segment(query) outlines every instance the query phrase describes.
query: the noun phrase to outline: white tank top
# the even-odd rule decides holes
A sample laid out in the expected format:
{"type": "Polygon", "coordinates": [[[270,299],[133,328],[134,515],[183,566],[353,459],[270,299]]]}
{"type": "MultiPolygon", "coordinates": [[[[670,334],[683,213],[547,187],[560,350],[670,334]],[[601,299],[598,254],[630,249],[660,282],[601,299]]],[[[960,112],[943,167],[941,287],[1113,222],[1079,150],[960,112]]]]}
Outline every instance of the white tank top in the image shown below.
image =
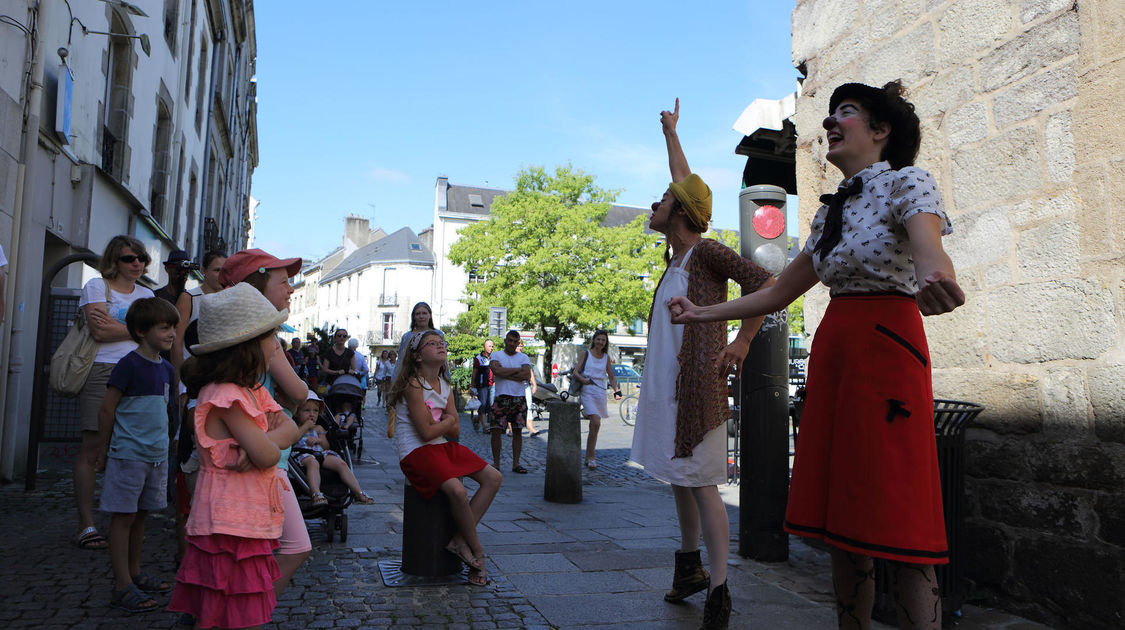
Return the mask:
{"type": "MultiPolygon", "coordinates": [[[[447,441],[442,435],[428,442],[423,442],[409,416],[405,399],[396,405],[395,434],[395,441],[400,461],[416,449],[426,444],[441,444],[447,441]]],[[[451,388],[449,383],[442,378],[438,390],[431,389],[426,383],[423,387],[423,396],[428,408],[435,409],[444,409],[447,403],[451,388]]]]}
{"type": "Polygon", "coordinates": [[[589,350],[586,350],[587,355],[583,370],[583,375],[593,380],[595,385],[600,389],[605,389],[607,376],[606,365],[608,358],[608,353],[604,353],[600,360],[595,358],[589,350]]]}

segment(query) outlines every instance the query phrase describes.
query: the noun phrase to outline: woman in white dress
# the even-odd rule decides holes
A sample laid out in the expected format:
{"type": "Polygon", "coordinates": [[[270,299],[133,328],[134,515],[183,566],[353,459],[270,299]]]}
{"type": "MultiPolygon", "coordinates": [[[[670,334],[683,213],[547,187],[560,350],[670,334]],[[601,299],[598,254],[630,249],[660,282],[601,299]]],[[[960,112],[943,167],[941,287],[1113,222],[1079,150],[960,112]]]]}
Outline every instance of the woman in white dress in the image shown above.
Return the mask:
{"type": "Polygon", "coordinates": [[[594,471],[597,467],[595,456],[597,439],[602,418],[608,416],[607,405],[606,380],[613,387],[615,400],[621,400],[622,393],[617,383],[611,367],[613,362],[608,353],[608,333],[604,330],[596,330],[586,351],[581,355],[574,371],[575,378],[583,384],[580,397],[583,413],[589,420],[589,429],[585,454],[585,466],[594,471]]]}
{"type": "Polygon", "coordinates": [[[732,600],[726,585],[726,566],[729,550],[729,519],[717,485],[726,482],[726,421],[729,416],[725,385],[730,370],[740,366],[763,318],[745,319],[737,336],[728,346],[726,324],[672,325],[666,303],[674,296],[686,296],[695,303],[715,304],[726,300],[728,280],[736,281],[749,293],[774,282],[768,272],[715,240],[702,238],[711,217],[711,191],[700,177],[691,173],[676,133],[678,98],[675,111],[660,113],[673,181],[660,202],[654,203],[649,227],[666,235],[666,269],[658,284],[650,317],[648,341],[631,457],[653,476],[672,485],[681,532],[681,549],[676,553],[673,585],[664,600],[677,603],[692,594],[709,588],[702,628],[727,628],[732,600]],[[708,550],[711,576],[702,567],[698,545],[701,533],[708,550]]]}

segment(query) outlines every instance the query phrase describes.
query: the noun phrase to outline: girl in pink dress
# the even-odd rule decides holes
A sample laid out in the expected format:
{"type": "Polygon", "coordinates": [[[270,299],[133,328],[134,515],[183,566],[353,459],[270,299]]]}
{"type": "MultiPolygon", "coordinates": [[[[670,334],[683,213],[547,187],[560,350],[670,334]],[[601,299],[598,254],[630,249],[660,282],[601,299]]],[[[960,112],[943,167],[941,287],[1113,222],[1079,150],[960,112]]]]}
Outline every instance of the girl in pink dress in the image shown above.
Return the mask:
{"type": "Polygon", "coordinates": [[[168,609],[195,615],[198,628],[259,628],[270,620],[276,601],[273,584],[281,574],[273,553],[281,535],[284,512],[281,495],[283,480],[274,472],[282,450],[299,438],[299,429],[259,383],[273,356],[280,349],[274,331],[288,316],[287,310],[279,312],[257,289],[244,283],[229,289],[200,297],[199,342],[189,349],[195,356],[184,363],[183,378],[191,394],[198,392],[194,423],[201,467],[186,528],[187,548],[176,577],[177,584],[168,609]]]}
{"type": "Polygon", "coordinates": [[[461,428],[447,373],[447,345],[440,330],[427,330],[413,337],[408,343],[401,362],[402,367],[396,376],[388,396],[388,402],[398,423],[394,435],[403,473],[419,494],[428,499],[440,490],[448,495],[457,531],[445,548],[469,567],[469,583],[481,586],[488,584],[484,552],[475,528],[493,500],[501,484],[501,474],[469,449],[457,443],[447,441],[446,436],[456,438],[461,428]],[[469,476],[480,485],[470,501],[461,476],[469,476]]]}

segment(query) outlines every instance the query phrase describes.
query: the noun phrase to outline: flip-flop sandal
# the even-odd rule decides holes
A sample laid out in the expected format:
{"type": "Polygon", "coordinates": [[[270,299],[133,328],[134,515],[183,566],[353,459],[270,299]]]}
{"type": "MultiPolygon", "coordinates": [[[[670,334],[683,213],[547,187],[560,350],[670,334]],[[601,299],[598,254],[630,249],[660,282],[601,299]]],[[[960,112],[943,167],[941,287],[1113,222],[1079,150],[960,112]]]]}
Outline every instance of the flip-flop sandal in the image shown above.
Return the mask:
{"type": "Polygon", "coordinates": [[[327,505],[328,501],[325,495],[321,492],[318,492],[312,495],[312,502],[313,506],[322,506],[327,505]]]}
{"type": "Polygon", "coordinates": [[[527,474],[528,470],[524,467],[520,465],[519,465],[512,468],[512,472],[520,474],[527,474]]]}
{"type": "Polygon", "coordinates": [[[103,535],[99,533],[95,527],[91,526],[86,528],[77,534],[74,541],[79,548],[87,550],[99,550],[108,548],[108,541],[103,535]]]}
{"type": "Polygon", "coordinates": [[[146,593],[165,593],[171,591],[173,587],[169,582],[166,582],[145,573],[141,573],[133,578],[133,584],[142,591],[146,593]]]}
{"type": "MultiPolygon", "coordinates": [[[[481,569],[471,568],[468,573],[467,580],[470,585],[481,587],[487,586],[491,582],[488,578],[486,569],[482,568],[481,569]]],[[[475,559],[479,559],[483,568],[484,556],[480,556],[475,559]]]]}
{"type": "Polygon", "coordinates": [[[472,552],[467,544],[459,546],[455,546],[451,540],[445,547],[446,551],[458,557],[461,562],[472,571],[483,570],[483,559],[472,556],[472,552]]]}
{"type": "Polygon", "coordinates": [[[370,505],[375,503],[375,500],[369,496],[365,493],[361,493],[353,499],[356,503],[364,505],[370,505]]]}
{"type": "Polygon", "coordinates": [[[111,599],[111,606],[122,609],[130,613],[150,612],[161,608],[159,604],[152,598],[146,595],[133,583],[118,591],[114,590],[111,599]]]}

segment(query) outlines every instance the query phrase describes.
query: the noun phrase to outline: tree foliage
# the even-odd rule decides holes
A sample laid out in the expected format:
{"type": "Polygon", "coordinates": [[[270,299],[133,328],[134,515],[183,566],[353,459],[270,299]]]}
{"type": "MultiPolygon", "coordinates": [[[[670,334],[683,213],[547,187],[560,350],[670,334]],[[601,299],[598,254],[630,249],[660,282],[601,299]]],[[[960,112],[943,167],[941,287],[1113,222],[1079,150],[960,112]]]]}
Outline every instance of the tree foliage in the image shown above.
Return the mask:
{"type": "Polygon", "coordinates": [[[515,191],[492,201],[490,219],[465,227],[450,250],[449,259],[479,279],[467,285],[465,299],[470,309],[459,317],[456,328],[483,340],[489,306],[507,307],[509,326],[533,331],[545,343],[544,358],[549,365],[556,343],[589,333],[611,321],[628,321],[648,314],[653,288],[652,274],[658,269],[660,258],[656,235],[645,235],[643,215],[625,226],[611,228],[602,226],[617,192],[596,187],[593,176],[569,166],[555,168],[553,175],[542,167],[531,167],[517,174],[515,191]]]}

